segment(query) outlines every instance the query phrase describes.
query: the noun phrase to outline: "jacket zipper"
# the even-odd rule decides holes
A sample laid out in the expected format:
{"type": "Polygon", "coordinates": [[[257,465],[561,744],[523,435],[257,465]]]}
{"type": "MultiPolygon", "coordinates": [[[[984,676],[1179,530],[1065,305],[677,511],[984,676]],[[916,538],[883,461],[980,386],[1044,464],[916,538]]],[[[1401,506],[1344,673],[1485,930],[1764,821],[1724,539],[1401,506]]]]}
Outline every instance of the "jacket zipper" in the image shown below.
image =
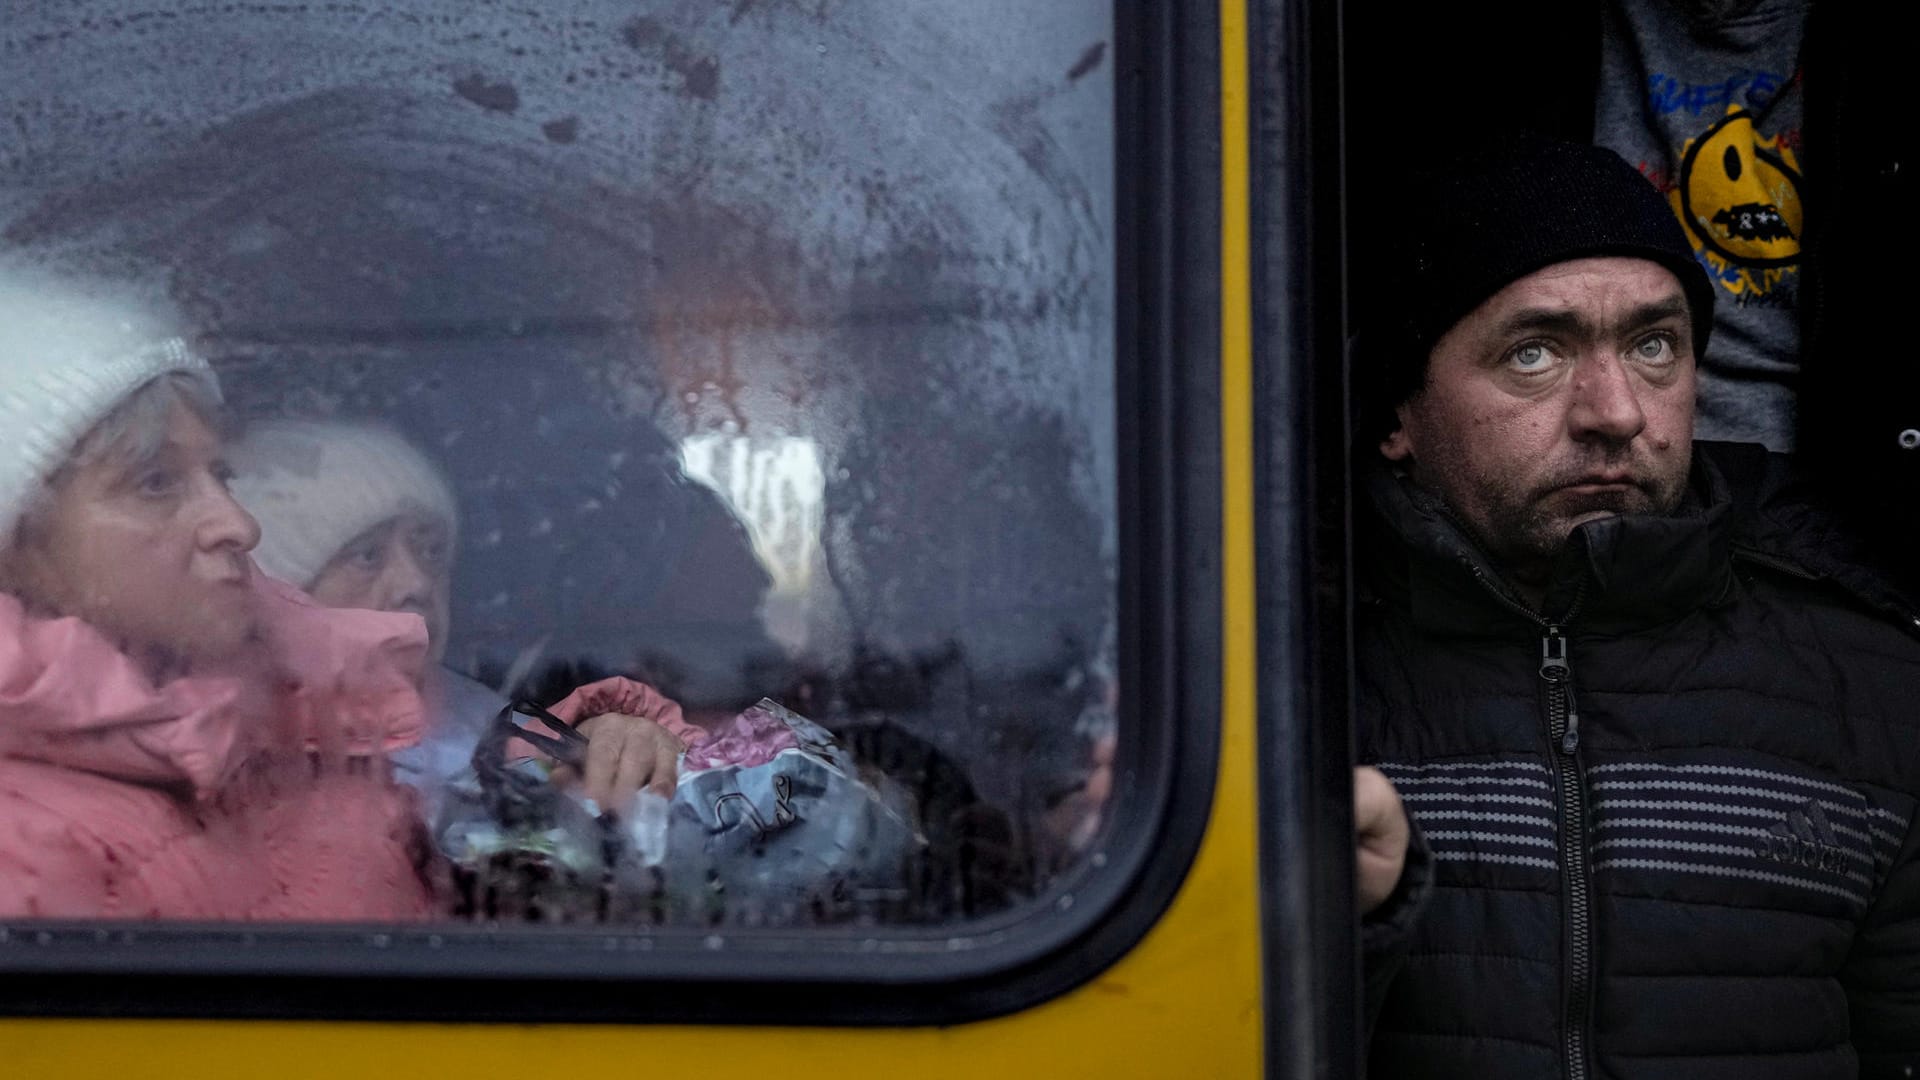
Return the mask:
{"type": "Polygon", "coordinates": [[[1578,715],[1573,689],[1567,640],[1558,624],[1549,623],[1543,630],[1539,675],[1546,684],[1546,707],[1548,735],[1558,752],[1553,754],[1554,770],[1562,807],[1560,845],[1563,885],[1567,899],[1566,987],[1563,1050],[1569,1080],[1584,1080],[1588,1072],[1587,1024],[1592,986],[1592,908],[1586,844],[1586,810],[1578,753],[1579,740],[1578,715]]]}
{"type": "Polygon", "coordinates": [[[1587,816],[1579,758],[1579,717],[1573,689],[1569,643],[1563,629],[1577,614],[1585,599],[1584,581],[1563,616],[1556,622],[1508,597],[1469,559],[1461,562],[1481,586],[1502,605],[1532,622],[1542,630],[1539,676],[1545,685],[1547,735],[1561,810],[1558,846],[1566,905],[1565,985],[1562,1053],[1567,1080],[1586,1080],[1590,1073],[1588,1027],[1593,976],[1593,926],[1591,887],[1586,846],[1587,816]]]}

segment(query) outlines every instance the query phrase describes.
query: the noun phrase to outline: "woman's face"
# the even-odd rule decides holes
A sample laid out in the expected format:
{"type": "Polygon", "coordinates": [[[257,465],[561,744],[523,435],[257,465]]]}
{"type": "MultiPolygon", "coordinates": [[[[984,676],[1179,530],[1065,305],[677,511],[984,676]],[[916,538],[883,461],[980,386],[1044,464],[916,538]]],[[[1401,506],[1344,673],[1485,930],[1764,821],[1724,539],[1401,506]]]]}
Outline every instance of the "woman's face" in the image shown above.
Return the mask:
{"type": "Polygon", "coordinates": [[[452,535],[446,525],[426,514],[404,512],[377,525],[347,543],[320,572],[308,590],[315,600],[329,607],[416,613],[425,620],[429,635],[429,658],[437,664],[446,649],[452,562],[452,535]]]}
{"type": "Polygon", "coordinates": [[[52,487],[50,504],[26,522],[6,560],[10,582],[32,601],[59,614],[79,616],[138,654],[156,653],[175,662],[216,661],[234,656],[254,634],[250,552],[260,538],[257,523],[227,492],[228,472],[218,435],[190,409],[175,400],[169,410],[165,438],[153,454],[135,461],[110,453],[69,469],[52,487]]]}

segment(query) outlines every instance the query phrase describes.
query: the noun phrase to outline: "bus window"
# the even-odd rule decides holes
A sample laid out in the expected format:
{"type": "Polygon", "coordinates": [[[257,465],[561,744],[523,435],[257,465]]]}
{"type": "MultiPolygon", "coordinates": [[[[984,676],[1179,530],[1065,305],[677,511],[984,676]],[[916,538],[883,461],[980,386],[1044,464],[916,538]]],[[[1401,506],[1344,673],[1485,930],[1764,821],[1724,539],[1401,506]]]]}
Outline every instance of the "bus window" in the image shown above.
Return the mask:
{"type": "Polygon", "coordinates": [[[1138,749],[1172,737],[1141,710],[1124,610],[1122,399],[1116,57],[1126,26],[1102,3],[814,3],[159,7],[103,1],[19,5],[0,35],[8,142],[0,154],[0,382],[18,434],[4,453],[0,615],[14,652],[0,753],[0,962],[21,969],[567,976],[582,970],[772,976],[781,964],[898,954],[898,980],[925,954],[1015,943],[1121,860],[1113,818],[1152,820],[1168,774],[1138,749]]]}

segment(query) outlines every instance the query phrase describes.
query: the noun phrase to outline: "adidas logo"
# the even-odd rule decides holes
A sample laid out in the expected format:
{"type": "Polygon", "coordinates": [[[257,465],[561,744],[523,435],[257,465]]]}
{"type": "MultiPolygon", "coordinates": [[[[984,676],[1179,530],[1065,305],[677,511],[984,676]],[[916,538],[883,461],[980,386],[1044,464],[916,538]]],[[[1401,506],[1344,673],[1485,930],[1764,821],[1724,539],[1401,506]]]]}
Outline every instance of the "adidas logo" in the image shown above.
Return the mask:
{"type": "Polygon", "coordinates": [[[1784,819],[1770,826],[1766,835],[1756,840],[1756,854],[1761,858],[1790,865],[1837,872],[1842,868],[1843,852],[1836,834],[1826,814],[1817,801],[1810,799],[1797,808],[1788,812],[1784,819]]]}

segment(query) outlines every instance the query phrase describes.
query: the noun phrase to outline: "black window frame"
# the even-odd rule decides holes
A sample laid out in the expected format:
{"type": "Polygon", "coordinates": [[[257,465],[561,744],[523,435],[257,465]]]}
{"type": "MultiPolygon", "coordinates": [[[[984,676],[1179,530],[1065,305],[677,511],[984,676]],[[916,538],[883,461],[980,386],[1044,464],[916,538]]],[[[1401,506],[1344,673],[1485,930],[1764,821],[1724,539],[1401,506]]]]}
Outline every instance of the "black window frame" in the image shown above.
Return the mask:
{"type": "Polygon", "coordinates": [[[1364,989],[1360,968],[1353,857],[1352,771],[1355,761],[1352,713],[1351,446],[1346,269],[1343,70],[1344,14],[1342,0],[1254,0],[1248,5],[1250,209],[1254,439],[1260,857],[1268,1074],[1344,1080],[1361,1075],[1364,989]]]}
{"type": "Polygon", "coordinates": [[[950,925],[772,932],[488,927],[450,924],[358,926],[0,921],[0,1015],[477,1021],[664,1022],[884,1025],[953,1024],[1018,1011],[1067,992],[1118,961],[1153,927],[1183,882],[1207,829],[1220,748],[1220,24],[1213,4],[1115,2],[1116,315],[1121,713],[1117,797],[1095,853],[1037,899],[1002,915],[950,925]]]}

